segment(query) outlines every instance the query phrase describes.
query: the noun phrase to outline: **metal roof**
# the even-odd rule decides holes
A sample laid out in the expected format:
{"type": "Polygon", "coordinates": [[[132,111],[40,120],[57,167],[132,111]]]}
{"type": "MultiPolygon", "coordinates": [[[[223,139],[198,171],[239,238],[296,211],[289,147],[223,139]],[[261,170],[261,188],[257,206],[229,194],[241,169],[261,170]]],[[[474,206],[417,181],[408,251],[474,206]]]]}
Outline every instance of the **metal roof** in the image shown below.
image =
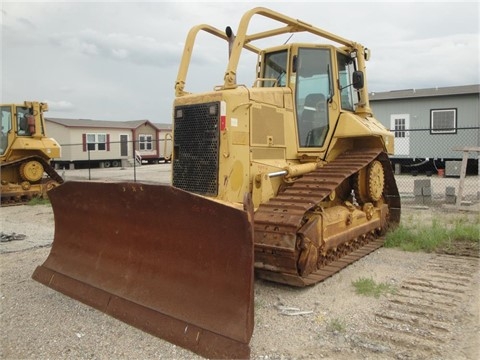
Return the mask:
{"type": "Polygon", "coordinates": [[[148,120],[115,121],[103,120],[81,119],[54,118],[49,117],[45,117],[45,120],[62,125],[66,127],[94,128],[104,128],[127,129],[135,129],[144,124],[149,124],[159,130],[171,130],[171,125],[167,124],[153,123],[148,120]]]}
{"type": "Polygon", "coordinates": [[[457,95],[476,94],[480,94],[480,84],[476,84],[474,85],[455,86],[449,87],[426,88],[422,89],[414,89],[396,90],[385,92],[371,92],[369,95],[369,101],[383,100],[400,99],[419,98],[457,95]]]}

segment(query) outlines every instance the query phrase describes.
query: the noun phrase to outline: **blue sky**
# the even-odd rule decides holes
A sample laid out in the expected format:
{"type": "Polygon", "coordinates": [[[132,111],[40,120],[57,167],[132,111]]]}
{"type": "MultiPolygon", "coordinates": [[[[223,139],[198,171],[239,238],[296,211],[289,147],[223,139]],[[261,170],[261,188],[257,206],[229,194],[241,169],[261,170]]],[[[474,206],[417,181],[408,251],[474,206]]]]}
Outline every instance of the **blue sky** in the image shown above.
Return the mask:
{"type": "MultiPolygon", "coordinates": [[[[479,84],[479,2],[471,2],[325,2],[321,1],[309,2],[278,1],[272,2],[184,2],[152,1],[148,2],[94,1],[39,1],[27,2],[4,0],[0,4],[1,16],[1,103],[7,103],[28,100],[48,101],[50,109],[48,116],[54,117],[120,120],[148,119],[157,123],[170,123],[175,81],[186,35],[191,27],[205,22],[222,30],[229,25],[235,30],[243,13],[256,6],[264,6],[363,44],[372,50],[372,59],[367,64],[369,91],[386,91],[404,89],[479,84]]],[[[206,35],[200,37],[194,49],[193,62],[187,80],[187,91],[207,91],[222,83],[227,57],[226,45],[206,35]]],[[[251,85],[254,79],[254,63],[239,68],[238,82],[251,85]]],[[[252,24],[256,30],[265,26],[263,19],[254,18],[252,24]]],[[[296,34],[288,41],[293,42],[304,40],[301,35],[296,34]]],[[[288,36],[278,39],[284,43],[288,36]]]]}

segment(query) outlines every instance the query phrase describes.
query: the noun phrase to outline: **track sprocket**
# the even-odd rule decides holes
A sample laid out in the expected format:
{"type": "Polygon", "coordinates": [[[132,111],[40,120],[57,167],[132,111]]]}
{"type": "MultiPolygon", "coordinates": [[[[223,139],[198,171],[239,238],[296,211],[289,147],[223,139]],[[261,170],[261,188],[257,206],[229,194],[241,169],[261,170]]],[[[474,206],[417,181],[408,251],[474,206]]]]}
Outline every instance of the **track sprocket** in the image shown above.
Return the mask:
{"type": "Polygon", "coordinates": [[[362,204],[370,202],[374,202],[378,201],[382,198],[385,186],[385,173],[381,162],[377,160],[374,160],[366,167],[360,170],[354,177],[354,188],[357,201],[362,204]]]}

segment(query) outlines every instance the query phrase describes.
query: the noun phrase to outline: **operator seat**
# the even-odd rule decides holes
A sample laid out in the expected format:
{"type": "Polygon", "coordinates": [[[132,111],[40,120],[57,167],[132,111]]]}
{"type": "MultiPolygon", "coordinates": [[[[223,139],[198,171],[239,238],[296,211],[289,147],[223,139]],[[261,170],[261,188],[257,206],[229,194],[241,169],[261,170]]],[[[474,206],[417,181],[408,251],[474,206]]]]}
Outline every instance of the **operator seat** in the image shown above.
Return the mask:
{"type": "Polygon", "coordinates": [[[317,103],[325,104],[325,96],[320,93],[313,93],[306,96],[303,111],[301,117],[299,126],[300,136],[300,145],[303,146],[315,145],[313,144],[309,144],[310,141],[307,141],[308,134],[314,127],[314,120],[315,114],[317,110],[317,103]]]}
{"type": "Polygon", "coordinates": [[[17,131],[19,135],[26,135],[27,133],[28,128],[28,124],[26,116],[25,115],[20,117],[19,116],[18,123],[18,131],[17,131]]]}

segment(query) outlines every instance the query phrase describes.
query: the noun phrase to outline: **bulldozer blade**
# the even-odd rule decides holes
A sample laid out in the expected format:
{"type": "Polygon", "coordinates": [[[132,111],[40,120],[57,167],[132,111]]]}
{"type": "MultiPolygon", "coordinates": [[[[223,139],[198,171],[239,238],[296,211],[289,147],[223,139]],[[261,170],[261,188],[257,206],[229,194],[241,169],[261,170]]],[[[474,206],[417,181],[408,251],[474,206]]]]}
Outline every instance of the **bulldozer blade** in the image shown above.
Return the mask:
{"type": "Polygon", "coordinates": [[[132,183],[68,182],[49,192],[55,218],[55,236],[49,256],[42,265],[37,267],[32,277],[43,284],[140,329],[208,358],[250,358],[249,342],[253,331],[253,228],[248,212],[232,207],[168,186],[132,183]]]}

